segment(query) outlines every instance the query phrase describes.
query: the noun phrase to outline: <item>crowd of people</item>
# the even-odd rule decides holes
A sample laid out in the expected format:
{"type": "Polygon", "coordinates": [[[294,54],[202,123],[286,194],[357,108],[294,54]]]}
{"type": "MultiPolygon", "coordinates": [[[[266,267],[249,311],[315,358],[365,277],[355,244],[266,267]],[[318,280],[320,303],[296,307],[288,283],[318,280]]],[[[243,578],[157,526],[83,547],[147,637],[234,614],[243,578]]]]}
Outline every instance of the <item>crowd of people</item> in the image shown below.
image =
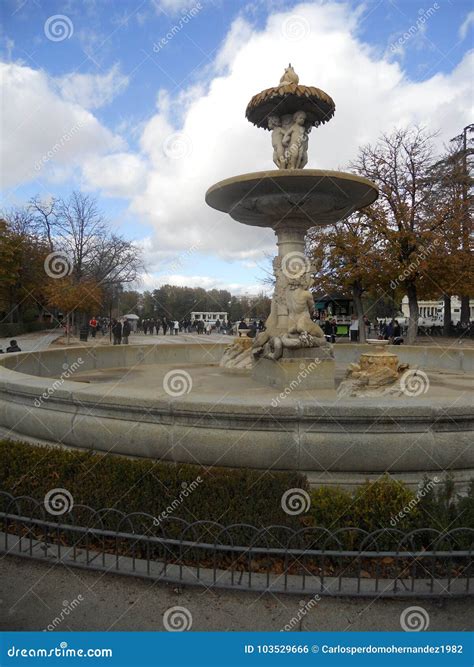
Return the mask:
{"type": "Polygon", "coordinates": [[[228,333],[230,322],[218,319],[214,322],[207,321],[200,319],[186,319],[180,320],[164,317],[160,318],[149,318],[138,321],[137,330],[145,335],[150,334],[177,335],[180,333],[196,333],[200,334],[223,333],[228,333]]]}

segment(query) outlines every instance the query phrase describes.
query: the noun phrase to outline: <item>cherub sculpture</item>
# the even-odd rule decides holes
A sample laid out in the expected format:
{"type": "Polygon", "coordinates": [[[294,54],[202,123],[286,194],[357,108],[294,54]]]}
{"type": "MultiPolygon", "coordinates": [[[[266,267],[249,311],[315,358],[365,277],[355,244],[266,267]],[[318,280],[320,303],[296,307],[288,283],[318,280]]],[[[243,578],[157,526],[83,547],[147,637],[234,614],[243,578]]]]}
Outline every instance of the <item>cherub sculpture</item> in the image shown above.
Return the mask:
{"type": "Polygon", "coordinates": [[[293,123],[286,131],[283,137],[282,142],[286,149],[286,167],[289,169],[301,169],[307,164],[308,133],[305,126],[306,118],[306,113],[303,111],[296,111],[293,116],[293,123]]]}
{"type": "Polygon", "coordinates": [[[280,118],[274,114],[268,117],[268,128],[272,130],[272,145],[274,150],[273,153],[273,161],[278,168],[282,169],[286,168],[286,157],[285,148],[283,144],[283,139],[286,133],[286,130],[282,128],[280,118]]]}

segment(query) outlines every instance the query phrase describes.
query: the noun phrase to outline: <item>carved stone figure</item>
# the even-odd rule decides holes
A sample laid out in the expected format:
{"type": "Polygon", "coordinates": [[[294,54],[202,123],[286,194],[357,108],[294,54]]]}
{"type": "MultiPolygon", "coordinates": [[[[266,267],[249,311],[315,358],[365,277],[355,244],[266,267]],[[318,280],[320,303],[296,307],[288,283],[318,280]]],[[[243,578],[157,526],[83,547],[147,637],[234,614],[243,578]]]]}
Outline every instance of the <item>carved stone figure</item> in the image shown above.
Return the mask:
{"type": "Polygon", "coordinates": [[[272,145],[274,150],[273,155],[273,161],[278,168],[282,169],[286,168],[286,163],[287,161],[285,148],[283,144],[283,139],[287,130],[282,128],[280,118],[274,114],[268,117],[268,126],[272,131],[272,145]]]}
{"type": "Polygon", "coordinates": [[[280,80],[280,85],[299,84],[299,77],[294,70],[290,63],[288,67],[285,70],[280,80]]]}
{"type": "Polygon", "coordinates": [[[326,342],[324,333],[319,325],[312,321],[311,316],[314,311],[314,301],[313,296],[308,288],[311,283],[311,278],[308,274],[304,274],[300,280],[291,280],[287,290],[286,300],[288,307],[288,318],[289,324],[288,333],[301,333],[305,332],[317,339],[326,342]]]}
{"type": "Polygon", "coordinates": [[[305,126],[306,118],[306,113],[303,111],[296,111],[292,118],[292,123],[285,133],[282,142],[286,149],[286,165],[288,169],[300,169],[304,167],[307,162],[308,134],[305,126]]]}
{"type": "Polygon", "coordinates": [[[274,258],[273,265],[276,281],[275,291],[273,296],[270,314],[266,322],[266,330],[262,332],[255,338],[252,349],[252,353],[255,359],[261,356],[268,359],[277,360],[282,357],[284,349],[312,348],[316,347],[323,348],[332,355],[332,346],[327,342],[322,329],[310,319],[314,309],[313,297],[309,289],[312,280],[310,273],[306,272],[300,277],[289,279],[281,269],[281,258],[278,256],[274,258]],[[284,315],[287,322],[287,331],[278,330],[279,315],[284,315]]]}

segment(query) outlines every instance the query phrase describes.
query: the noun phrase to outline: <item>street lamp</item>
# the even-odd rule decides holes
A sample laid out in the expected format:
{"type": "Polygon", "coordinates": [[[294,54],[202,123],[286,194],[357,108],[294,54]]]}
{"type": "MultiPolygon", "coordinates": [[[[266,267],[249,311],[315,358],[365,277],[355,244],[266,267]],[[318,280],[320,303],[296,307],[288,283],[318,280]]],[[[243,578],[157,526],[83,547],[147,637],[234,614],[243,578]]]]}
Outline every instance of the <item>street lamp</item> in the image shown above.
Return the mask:
{"type": "MultiPolygon", "coordinates": [[[[470,246],[470,221],[468,195],[468,173],[467,156],[469,152],[467,145],[467,134],[474,131],[474,124],[470,124],[465,126],[460,134],[450,140],[452,142],[458,142],[462,140],[462,150],[457,153],[456,158],[461,154],[462,160],[462,181],[461,185],[462,189],[463,214],[462,231],[462,246],[464,251],[468,254],[470,246]]],[[[461,323],[467,325],[470,320],[470,299],[469,295],[461,295],[461,311],[460,315],[461,323]]]]}

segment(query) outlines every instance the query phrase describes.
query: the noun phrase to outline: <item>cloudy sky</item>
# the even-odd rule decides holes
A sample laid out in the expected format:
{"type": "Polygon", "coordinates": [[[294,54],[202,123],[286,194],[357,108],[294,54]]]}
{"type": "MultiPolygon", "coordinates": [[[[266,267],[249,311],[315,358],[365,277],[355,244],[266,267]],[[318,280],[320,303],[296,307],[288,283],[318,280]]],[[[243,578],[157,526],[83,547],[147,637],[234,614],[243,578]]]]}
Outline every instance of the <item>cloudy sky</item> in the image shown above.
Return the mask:
{"type": "Polygon", "coordinates": [[[381,132],[416,122],[439,132],[437,142],[439,149],[473,120],[473,14],[471,1],[448,0],[420,3],[414,0],[316,1],[305,3],[273,0],[42,0],[2,0],[1,64],[3,89],[1,167],[3,208],[21,204],[33,196],[66,195],[75,188],[94,194],[116,230],[144,246],[147,268],[141,288],[153,288],[165,282],[207,287],[229,287],[234,293],[259,292],[269,256],[275,250],[273,233],[241,225],[204,205],[205,191],[216,181],[242,173],[273,168],[270,135],[249,125],[243,113],[253,94],[278,83],[285,66],[291,61],[303,84],[319,86],[334,98],[337,112],[331,122],[311,133],[308,168],[345,168],[361,144],[375,140],[381,132]]]}

